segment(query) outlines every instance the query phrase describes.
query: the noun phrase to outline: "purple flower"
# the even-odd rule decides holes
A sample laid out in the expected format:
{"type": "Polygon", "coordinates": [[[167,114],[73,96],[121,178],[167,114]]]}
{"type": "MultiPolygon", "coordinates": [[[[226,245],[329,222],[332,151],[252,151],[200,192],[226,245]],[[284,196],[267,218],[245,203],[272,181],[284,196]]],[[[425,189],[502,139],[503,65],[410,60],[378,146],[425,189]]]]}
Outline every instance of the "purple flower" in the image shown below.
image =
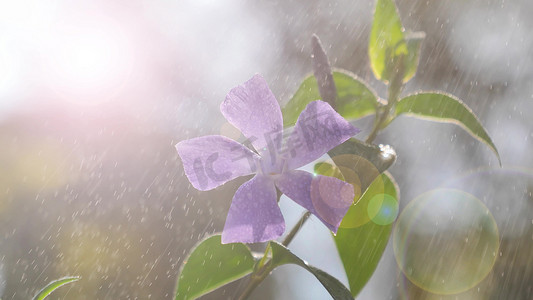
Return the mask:
{"type": "Polygon", "coordinates": [[[285,223],[277,202],[276,187],[283,193],[318,217],[334,234],[353,200],[354,192],[352,185],[336,178],[312,174],[296,169],[313,161],[359,132],[336,112],[325,102],[317,100],[308,104],[299,117],[293,131],[289,134],[284,134],[282,115],[279,105],[263,77],[256,75],[248,81],[230,91],[220,108],[222,113],[228,121],[242,132],[256,151],[251,150],[243,145],[223,136],[216,135],[199,137],[183,141],[176,145],[177,151],[183,162],[185,173],[192,185],[196,188],[203,191],[212,189],[240,176],[255,174],[253,178],[239,187],[234,196],[226,221],[222,235],[222,243],[253,243],[273,240],[282,235],[285,229],[285,223]]]}

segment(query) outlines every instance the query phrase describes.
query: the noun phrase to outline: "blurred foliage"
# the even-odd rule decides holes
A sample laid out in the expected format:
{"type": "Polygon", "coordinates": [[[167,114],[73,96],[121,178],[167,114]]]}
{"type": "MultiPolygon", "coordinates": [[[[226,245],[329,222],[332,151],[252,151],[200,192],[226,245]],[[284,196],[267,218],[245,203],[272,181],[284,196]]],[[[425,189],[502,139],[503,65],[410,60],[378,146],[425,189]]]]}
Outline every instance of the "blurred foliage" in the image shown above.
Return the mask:
{"type": "Polygon", "coordinates": [[[66,277],[51,282],[40,291],[33,299],[36,300],[42,300],[46,298],[48,296],[54,291],[60,287],[69,283],[77,281],[81,278],[77,277],[66,277]]]}

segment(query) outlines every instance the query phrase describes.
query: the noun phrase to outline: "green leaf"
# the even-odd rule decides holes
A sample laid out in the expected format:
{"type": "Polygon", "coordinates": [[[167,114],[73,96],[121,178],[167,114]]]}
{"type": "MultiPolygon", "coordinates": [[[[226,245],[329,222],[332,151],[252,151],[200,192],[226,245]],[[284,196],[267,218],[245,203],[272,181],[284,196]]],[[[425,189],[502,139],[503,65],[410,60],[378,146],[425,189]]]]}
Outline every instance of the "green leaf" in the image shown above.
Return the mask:
{"type": "Polygon", "coordinates": [[[432,93],[424,92],[405,97],[398,102],[396,106],[395,116],[403,114],[409,116],[432,121],[457,124],[467,131],[470,135],[484,143],[495,153],[501,166],[501,160],[497,149],[490,137],[470,108],[460,100],[453,96],[441,93],[432,93]]]}
{"type": "Polygon", "coordinates": [[[319,162],[314,165],[314,174],[318,174],[330,177],[332,177],[345,181],[345,179],[340,170],[337,166],[326,162],[319,162]]]}
{"type": "Polygon", "coordinates": [[[81,278],[79,277],[65,277],[51,282],[40,291],[39,292],[39,293],[34,296],[33,300],[40,300],[44,299],[54,291],[58,288],[69,283],[77,281],[81,278]]]}
{"type": "Polygon", "coordinates": [[[403,79],[404,83],[408,82],[416,73],[419,61],[419,57],[422,40],[426,37],[424,32],[418,32],[410,33],[410,32],[405,34],[405,40],[408,49],[408,53],[404,61],[404,67],[405,69],[403,79]]]}
{"type": "Polygon", "coordinates": [[[315,267],[309,265],[308,263],[301,259],[284,246],[276,242],[271,242],[270,244],[272,248],[272,268],[286,264],[295,264],[305,269],[315,276],[327,290],[333,299],[348,299],[353,300],[349,290],[337,279],[329,274],[315,267]]]}
{"type": "MultiPolygon", "coordinates": [[[[375,113],[376,108],[379,104],[375,92],[368,87],[366,83],[350,72],[343,70],[335,70],[333,73],[333,79],[337,90],[336,109],[345,119],[354,119],[363,117],[375,113]]],[[[303,110],[310,102],[321,99],[319,90],[316,78],[310,74],[303,82],[294,95],[282,110],[285,127],[294,125],[297,121],[298,117],[303,110]]]]}
{"type": "Polygon", "coordinates": [[[372,28],[369,43],[369,52],[371,67],[377,79],[387,82],[390,81],[393,73],[399,67],[395,65],[397,62],[397,58],[408,55],[408,49],[404,39],[403,29],[397,9],[393,0],[378,0],[376,6],[372,28]]]}
{"type": "Polygon", "coordinates": [[[344,166],[349,168],[360,176],[368,177],[368,171],[365,165],[369,165],[368,167],[375,169],[375,175],[364,181],[369,183],[365,185],[365,190],[378,174],[386,170],[395,162],[396,154],[393,148],[388,145],[376,145],[363,142],[354,138],[348,140],[329,151],[328,154],[333,160],[337,166],[344,166]],[[350,158],[353,162],[342,163],[345,159],[340,159],[343,157],[350,158]]]}
{"type": "Polygon", "coordinates": [[[238,243],[228,244],[221,244],[221,235],[214,235],[200,242],[194,249],[184,263],[178,281],[175,299],[194,299],[214,290],[219,287],[252,273],[255,261],[250,250],[246,245],[238,243]]]}
{"type": "Polygon", "coordinates": [[[398,198],[399,200],[398,188],[391,175],[386,172],[377,177],[363,195],[357,204],[352,206],[344,218],[334,239],[349,282],[351,294],[354,297],[358,294],[368,281],[375,270],[387,244],[391,233],[392,225],[398,213],[398,198]]]}
{"type": "MultiPolygon", "coordinates": [[[[387,145],[378,145],[368,144],[352,138],[328,152],[329,156],[332,158],[331,162],[324,162],[315,166],[315,173],[340,178],[354,186],[354,200],[359,208],[362,207],[362,196],[379,175],[391,166],[395,162],[396,154],[393,148],[387,145]],[[340,171],[341,175],[337,175],[340,171]]],[[[361,209],[349,210],[346,216],[344,217],[343,222],[349,222],[350,228],[357,227],[366,224],[370,220],[365,205],[365,209],[361,209]]]]}
{"type": "MultiPolygon", "coordinates": [[[[370,185],[379,175],[390,167],[396,161],[396,154],[393,148],[387,145],[376,145],[370,144],[351,138],[342,144],[329,151],[328,154],[331,158],[331,162],[321,162],[316,164],[314,168],[315,173],[340,179],[352,184],[354,188],[354,202],[357,202],[370,185]]],[[[359,216],[353,218],[361,224],[363,224],[369,219],[365,219],[366,211],[359,216]]]]}

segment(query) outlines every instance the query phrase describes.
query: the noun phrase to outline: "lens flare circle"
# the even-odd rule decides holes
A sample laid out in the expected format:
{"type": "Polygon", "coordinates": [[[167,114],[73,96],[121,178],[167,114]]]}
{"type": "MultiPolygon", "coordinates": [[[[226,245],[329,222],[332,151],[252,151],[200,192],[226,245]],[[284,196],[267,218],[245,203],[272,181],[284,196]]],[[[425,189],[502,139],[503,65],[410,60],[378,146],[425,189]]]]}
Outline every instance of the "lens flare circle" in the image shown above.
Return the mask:
{"type": "Polygon", "coordinates": [[[452,189],[437,189],[421,195],[409,203],[400,215],[393,230],[393,249],[398,266],[409,280],[418,287],[435,294],[454,294],[463,292],[473,287],[486,277],[491,270],[496,260],[499,249],[499,233],[494,217],[485,205],[474,196],[463,191],[452,189]]]}
{"type": "Polygon", "coordinates": [[[369,202],[367,207],[368,215],[373,222],[379,225],[389,225],[395,221],[399,211],[399,203],[395,198],[390,195],[386,194],[378,194],[371,198],[369,202]]]}
{"type": "Polygon", "coordinates": [[[507,238],[517,238],[528,234],[533,225],[531,218],[533,211],[533,204],[530,186],[533,186],[533,170],[525,168],[522,166],[511,166],[507,165],[503,168],[494,168],[490,167],[471,170],[450,179],[442,184],[442,187],[447,188],[459,189],[474,195],[479,199],[483,199],[483,203],[490,209],[498,225],[500,235],[507,238]]]}

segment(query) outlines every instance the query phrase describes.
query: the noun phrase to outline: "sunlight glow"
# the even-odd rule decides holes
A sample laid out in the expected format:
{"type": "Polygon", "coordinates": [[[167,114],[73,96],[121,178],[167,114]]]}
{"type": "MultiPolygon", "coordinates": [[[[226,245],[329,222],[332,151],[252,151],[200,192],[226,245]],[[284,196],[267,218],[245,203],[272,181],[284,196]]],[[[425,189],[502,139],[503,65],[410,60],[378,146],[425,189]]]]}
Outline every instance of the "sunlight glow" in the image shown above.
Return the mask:
{"type": "Polygon", "coordinates": [[[12,51],[8,51],[7,47],[0,42],[0,103],[0,107],[4,105],[7,100],[4,96],[9,93],[13,91],[15,86],[16,86],[20,76],[19,73],[19,58],[12,51]]]}
{"type": "Polygon", "coordinates": [[[131,71],[133,60],[133,56],[131,52],[132,47],[127,38],[117,25],[106,20],[96,19],[65,30],[59,34],[53,42],[49,63],[50,69],[50,84],[55,92],[62,97],[80,104],[96,104],[111,99],[123,86],[131,71]]]}

